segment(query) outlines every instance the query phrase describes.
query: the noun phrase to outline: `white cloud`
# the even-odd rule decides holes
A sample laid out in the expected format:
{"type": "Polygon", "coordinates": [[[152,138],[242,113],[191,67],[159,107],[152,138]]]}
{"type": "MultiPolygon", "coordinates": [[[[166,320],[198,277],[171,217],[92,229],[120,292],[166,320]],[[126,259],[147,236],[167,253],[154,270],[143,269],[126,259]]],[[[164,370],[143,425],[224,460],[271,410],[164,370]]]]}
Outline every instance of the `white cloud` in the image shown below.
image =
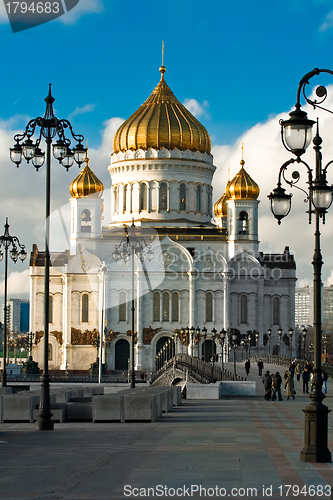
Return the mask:
{"type": "Polygon", "coordinates": [[[77,107],[73,112],[68,115],[68,120],[70,121],[76,116],[81,115],[92,112],[94,111],[97,105],[95,104],[88,104],[82,107],[77,107]]]}
{"type": "Polygon", "coordinates": [[[8,17],[5,6],[3,2],[0,2],[0,24],[5,24],[9,23],[8,17]]]}
{"type": "Polygon", "coordinates": [[[72,25],[76,23],[80,18],[87,14],[100,13],[104,12],[104,8],[102,0],[80,0],[77,6],[74,7],[71,11],[60,17],[56,20],[63,24],[68,25],[72,25]]]}
{"type": "Polygon", "coordinates": [[[320,31],[324,32],[333,27],[333,11],[331,11],[325,18],[324,22],[323,23],[319,28],[320,31]]]}
{"type": "Polygon", "coordinates": [[[209,104],[206,100],[201,103],[201,104],[196,100],[192,98],[185,98],[183,102],[183,105],[197,118],[201,117],[205,115],[208,115],[207,110],[209,108],[209,104]]]}
{"type": "MultiPolygon", "coordinates": [[[[12,299],[12,296],[16,296],[20,298],[28,298],[29,292],[29,278],[28,280],[29,273],[29,269],[25,269],[24,271],[16,271],[9,273],[8,278],[7,297],[12,299]]],[[[0,294],[3,298],[4,288],[4,279],[2,279],[0,283],[0,294]]]]}
{"type": "MultiPolygon", "coordinates": [[[[312,272],[311,264],[314,245],[314,224],[308,226],[307,205],[304,201],[305,195],[297,189],[284,185],[285,189],[293,194],[291,213],[278,226],[270,211],[267,196],[276,186],[280,166],[292,156],[284,148],[281,141],[279,119],[288,117],[288,111],[251,128],[232,145],[216,145],[211,149],[214,156],[214,163],[218,168],[214,176],[213,184],[214,190],[214,202],[218,200],[224,191],[228,175],[228,166],[231,166],[231,178],[240,170],[241,150],[241,144],[244,143],[244,151],[245,169],[260,186],[259,229],[260,246],[262,251],[283,252],[284,246],[289,245],[291,252],[295,253],[297,268],[297,275],[301,278],[311,278],[312,272]]],[[[320,116],[320,132],[323,139],[323,163],[325,164],[333,158],[333,144],[330,139],[333,133],[333,122],[332,117],[329,113],[319,110],[314,111],[310,106],[302,107],[312,119],[320,116]]],[[[327,224],[321,227],[322,237],[322,248],[324,264],[323,271],[324,280],[333,268],[333,256],[331,250],[331,244],[333,233],[333,226],[331,222],[333,215],[333,206],[327,215],[327,224]]],[[[293,170],[299,170],[301,177],[300,186],[306,189],[307,174],[304,166],[295,164],[288,169],[289,179],[293,170]]],[[[314,151],[310,146],[303,158],[312,168],[314,165],[314,151]]],[[[333,109],[333,87],[329,85],[326,108],[333,109]]],[[[328,180],[331,184],[333,180],[333,166],[328,171],[328,180]]]]}

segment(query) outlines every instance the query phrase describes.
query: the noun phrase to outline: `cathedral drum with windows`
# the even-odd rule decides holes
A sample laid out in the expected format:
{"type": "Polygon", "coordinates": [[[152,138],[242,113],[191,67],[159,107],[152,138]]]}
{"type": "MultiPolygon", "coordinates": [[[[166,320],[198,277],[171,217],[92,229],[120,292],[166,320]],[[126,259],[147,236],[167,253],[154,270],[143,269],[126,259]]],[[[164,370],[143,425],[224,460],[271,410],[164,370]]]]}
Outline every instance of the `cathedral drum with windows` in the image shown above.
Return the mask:
{"type": "MultiPolygon", "coordinates": [[[[245,162],[242,157],[240,171],[228,182],[224,193],[212,207],[212,181],[215,170],[209,134],[203,125],[180,103],[166,83],[164,76],[166,69],[162,65],[160,81],[149,97],[130,118],[123,123],[115,134],[109,169],[111,180],[111,222],[103,227],[103,185],[90,168],[88,157],[84,169],[70,185],[70,208],[67,221],[61,220],[60,228],[66,226],[68,247],[61,251],[51,251],[49,365],[51,370],[68,370],[72,372],[86,372],[99,354],[96,347],[103,336],[102,360],[108,370],[128,370],[132,323],[132,298],[135,306],[134,329],[136,371],[151,372],[154,368],[156,355],[169,339],[183,328],[207,328],[206,348],[210,352],[221,352],[221,345],[210,337],[213,328],[229,332],[224,346],[225,354],[229,351],[230,331],[236,331],[239,341],[251,333],[253,346],[258,332],[260,353],[267,352],[267,329],[272,329],[270,344],[273,352],[278,344],[278,329],[294,328],[295,292],[296,273],[294,260],[287,246],[282,254],[265,254],[259,250],[258,229],[259,187],[244,168],[245,162]],[[134,267],[124,248],[133,222],[138,239],[142,237],[153,255],[152,261],[142,260],[135,254],[134,267]],[[112,253],[118,244],[121,259],[115,260],[112,253]]],[[[43,290],[44,254],[34,245],[30,262],[31,298],[30,330],[37,333],[38,344],[34,348],[34,360],[43,363],[43,290]]],[[[193,339],[177,336],[174,340],[175,352],[187,352],[201,358],[204,353],[202,335],[196,333],[193,339]]]]}

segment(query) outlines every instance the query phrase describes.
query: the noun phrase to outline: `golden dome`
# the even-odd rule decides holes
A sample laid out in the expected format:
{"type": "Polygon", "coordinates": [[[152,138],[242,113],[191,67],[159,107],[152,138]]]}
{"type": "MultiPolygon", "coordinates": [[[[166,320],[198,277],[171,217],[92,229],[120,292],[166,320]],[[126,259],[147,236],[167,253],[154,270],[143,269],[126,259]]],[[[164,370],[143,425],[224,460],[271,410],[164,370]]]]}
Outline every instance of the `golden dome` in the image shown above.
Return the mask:
{"type": "Polygon", "coordinates": [[[75,198],[86,197],[84,196],[94,195],[97,197],[102,197],[104,188],[103,184],[92,171],[89,166],[89,158],[87,157],[85,161],[86,165],[85,167],[73,181],[70,185],[69,189],[72,197],[75,198]]]}
{"type": "Polygon", "coordinates": [[[165,148],[170,150],[177,148],[180,150],[188,150],[210,153],[211,145],[209,134],[203,125],[180,103],[164,80],[164,75],[166,68],[162,65],[160,69],[161,75],[161,80],[150,96],[133,115],[122,124],[114,136],[113,149],[114,153],[121,151],[152,148],[157,149],[165,148]]]}
{"type": "Polygon", "coordinates": [[[230,181],[228,181],[225,192],[222,196],[214,205],[214,213],[216,217],[227,217],[227,201],[230,197],[230,190],[229,192],[230,181]]]}
{"type": "Polygon", "coordinates": [[[229,199],[242,199],[255,200],[258,198],[260,191],[259,187],[256,183],[245,170],[244,167],[245,161],[242,159],[240,163],[242,167],[235,177],[231,180],[229,188],[225,191],[229,193],[229,199]]]}

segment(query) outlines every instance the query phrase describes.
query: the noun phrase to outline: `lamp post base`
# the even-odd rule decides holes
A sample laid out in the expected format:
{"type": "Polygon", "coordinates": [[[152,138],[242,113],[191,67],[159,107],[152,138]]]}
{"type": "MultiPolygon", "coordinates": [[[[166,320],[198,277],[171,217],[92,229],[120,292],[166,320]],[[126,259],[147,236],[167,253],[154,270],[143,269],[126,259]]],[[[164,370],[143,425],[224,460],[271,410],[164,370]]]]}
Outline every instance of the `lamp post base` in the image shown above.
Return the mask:
{"type": "Polygon", "coordinates": [[[331,411],[321,401],[311,398],[312,402],[303,410],[305,414],[305,424],[304,447],[300,455],[301,462],[326,463],[331,463],[331,453],[327,447],[328,433],[328,413],[331,411]]]}
{"type": "Polygon", "coordinates": [[[37,415],[37,419],[35,423],[35,428],[40,431],[47,430],[54,430],[54,422],[51,420],[52,414],[50,410],[50,386],[49,382],[50,378],[48,374],[47,375],[43,374],[41,378],[41,389],[40,404],[39,411],[37,415]]]}

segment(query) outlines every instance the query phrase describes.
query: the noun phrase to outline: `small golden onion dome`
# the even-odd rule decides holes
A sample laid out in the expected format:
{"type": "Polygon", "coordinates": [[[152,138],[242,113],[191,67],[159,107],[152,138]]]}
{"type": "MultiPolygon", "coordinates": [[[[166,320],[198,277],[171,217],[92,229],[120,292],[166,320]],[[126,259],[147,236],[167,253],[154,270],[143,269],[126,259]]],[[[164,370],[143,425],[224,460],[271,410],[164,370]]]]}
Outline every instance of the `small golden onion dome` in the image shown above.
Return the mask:
{"type": "Polygon", "coordinates": [[[89,158],[87,157],[85,161],[86,166],[72,182],[69,188],[72,198],[78,198],[93,195],[97,197],[102,197],[104,189],[103,184],[92,171],[89,166],[89,158]]]}
{"type": "Polygon", "coordinates": [[[162,65],[159,70],[161,74],[161,78],[159,83],[150,96],[133,115],[122,124],[115,135],[113,145],[113,150],[115,154],[121,151],[153,148],[158,149],[165,148],[171,150],[175,148],[182,150],[190,149],[188,150],[210,153],[211,149],[211,143],[209,135],[204,126],[180,103],[164,80],[164,75],[166,68],[162,65]]]}
{"type": "Polygon", "coordinates": [[[230,199],[242,199],[255,200],[258,198],[260,191],[259,187],[256,183],[245,170],[244,167],[245,161],[242,159],[240,163],[242,167],[235,177],[231,180],[229,188],[230,199]]]}
{"type": "Polygon", "coordinates": [[[230,181],[228,181],[225,192],[222,196],[214,205],[214,213],[216,217],[227,217],[227,201],[230,197],[230,190],[229,192],[230,181]]]}

